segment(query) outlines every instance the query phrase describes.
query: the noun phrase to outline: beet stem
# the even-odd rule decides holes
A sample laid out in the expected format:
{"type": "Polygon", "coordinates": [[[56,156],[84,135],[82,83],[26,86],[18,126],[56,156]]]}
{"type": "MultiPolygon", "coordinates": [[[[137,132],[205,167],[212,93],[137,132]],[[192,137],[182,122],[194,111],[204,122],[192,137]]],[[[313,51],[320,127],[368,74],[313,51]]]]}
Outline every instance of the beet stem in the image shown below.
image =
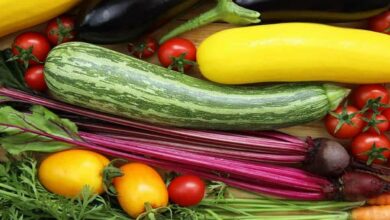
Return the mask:
{"type": "Polygon", "coordinates": [[[219,143],[232,144],[240,146],[263,147],[268,147],[273,149],[277,148],[299,152],[306,152],[307,148],[305,144],[278,141],[267,138],[259,138],[251,136],[247,136],[224,132],[204,131],[180,129],[181,128],[167,128],[155,126],[148,124],[137,122],[115,117],[103,113],[99,113],[79,107],[75,107],[71,105],[36,96],[20,91],[3,87],[0,87],[0,95],[8,96],[16,101],[42,105],[51,108],[97,119],[126,126],[137,128],[171,136],[196,140],[202,140],[211,143],[219,143]]]}

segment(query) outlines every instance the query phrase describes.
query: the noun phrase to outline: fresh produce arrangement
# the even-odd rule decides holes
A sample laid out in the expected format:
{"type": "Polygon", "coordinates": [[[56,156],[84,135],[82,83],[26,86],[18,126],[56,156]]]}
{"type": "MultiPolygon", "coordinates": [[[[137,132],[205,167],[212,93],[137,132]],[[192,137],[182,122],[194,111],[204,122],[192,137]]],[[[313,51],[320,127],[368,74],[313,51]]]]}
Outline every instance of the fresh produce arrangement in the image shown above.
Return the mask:
{"type": "Polygon", "coordinates": [[[222,220],[258,219],[273,220],[388,220],[390,205],[390,140],[387,133],[390,128],[390,94],[385,83],[390,83],[387,51],[390,1],[334,1],[322,2],[303,1],[218,0],[215,7],[201,1],[96,1],[92,2],[60,1],[56,3],[34,0],[20,6],[2,3],[11,13],[24,12],[20,17],[0,22],[0,35],[12,39],[0,53],[0,218],[5,220],[24,219],[49,219],[222,220]],[[223,21],[236,25],[253,25],[249,27],[225,27],[209,33],[203,29],[178,36],[183,33],[215,21],[223,21]],[[338,25],[310,23],[304,22],[348,22],[363,19],[366,25],[354,29],[338,25]],[[45,4],[30,15],[25,6],[45,4]],[[39,27],[23,30],[41,22],[39,27]],[[186,12],[184,20],[176,19],[186,12]]]}
{"type": "Polygon", "coordinates": [[[108,49],[85,43],[75,42],[61,45],[52,50],[45,64],[45,79],[52,94],[57,99],[72,104],[97,110],[104,112],[129,118],[164,125],[194,128],[228,130],[263,130],[289,126],[320,119],[340,103],[348,93],[348,89],[329,84],[288,84],[257,87],[226,87],[201,80],[154,65],[108,49]],[[159,110],[154,112],[152,106],[159,110]]]}

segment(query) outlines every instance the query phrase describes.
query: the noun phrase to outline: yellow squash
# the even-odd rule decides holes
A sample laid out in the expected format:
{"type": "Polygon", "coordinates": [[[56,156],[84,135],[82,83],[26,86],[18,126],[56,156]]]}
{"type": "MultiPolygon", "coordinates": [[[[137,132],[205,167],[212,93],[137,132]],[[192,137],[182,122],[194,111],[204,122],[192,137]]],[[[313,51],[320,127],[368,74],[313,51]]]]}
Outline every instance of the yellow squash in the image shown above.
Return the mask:
{"type": "Polygon", "coordinates": [[[4,36],[11,33],[16,32],[29,27],[42,23],[55,17],[67,11],[82,0],[0,0],[0,37],[4,36]]]}
{"type": "Polygon", "coordinates": [[[197,59],[202,74],[208,79],[215,82],[226,84],[241,84],[265,82],[321,81],[329,81],[349,83],[379,83],[390,82],[390,36],[365,30],[336,27],[321,24],[301,23],[285,23],[229,29],[219,32],[207,38],[200,46],[198,50],[197,59]]]}

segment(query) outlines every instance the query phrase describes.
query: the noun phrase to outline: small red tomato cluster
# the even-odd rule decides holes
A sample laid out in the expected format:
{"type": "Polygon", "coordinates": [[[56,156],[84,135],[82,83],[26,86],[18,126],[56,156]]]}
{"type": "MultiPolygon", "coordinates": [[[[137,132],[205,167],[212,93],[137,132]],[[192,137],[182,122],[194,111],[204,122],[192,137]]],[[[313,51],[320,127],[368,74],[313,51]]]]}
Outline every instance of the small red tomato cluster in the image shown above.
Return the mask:
{"type": "Polygon", "coordinates": [[[44,67],[43,65],[52,47],[62,43],[72,41],[75,37],[75,23],[74,19],[68,16],[61,16],[49,21],[44,34],[37,32],[25,32],[18,35],[14,40],[12,47],[13,58],[10,60],[17,60],[24,65],[26,69],[24,77],[26,85],[33,90],[42,92],[46,90],[47,86],[44,77],[44,67]]]}
{"type": "Polygon", "coordinates": [[[183,73],[189,69],[196,64],[196,53],[197,49],[193,42],[189,40],[182,38],[177,37],[169,40],[165,42],[158,48],[158,43],[155,39],[151,37],[147,37],[146,39],[136,44],[130,43],[128,46],[128,51],[134,56],[140,59],[147,59],[153,56],[157,50],[158,59],[161,65],[170,69],[178,71],[183,73]]]}
{"type": "Polygon", "coordinates": [[[372,163],[381,164],[387,163],[390,156],[390,140],[384,133],[389,130],[390,111],[389,100],[389,93],[385,86],[377,84],[372,84],[370,85],[362,85],[354,89],[349,100],[351,104],[346,103],[342,106],[340,106],[334,111],[328,114],[325,119],[325,125],[328,132],[335,137],[341,139],[352,139],[349,149],[354,158],[361,161],[365,161],[370,166],[372,163]]]}

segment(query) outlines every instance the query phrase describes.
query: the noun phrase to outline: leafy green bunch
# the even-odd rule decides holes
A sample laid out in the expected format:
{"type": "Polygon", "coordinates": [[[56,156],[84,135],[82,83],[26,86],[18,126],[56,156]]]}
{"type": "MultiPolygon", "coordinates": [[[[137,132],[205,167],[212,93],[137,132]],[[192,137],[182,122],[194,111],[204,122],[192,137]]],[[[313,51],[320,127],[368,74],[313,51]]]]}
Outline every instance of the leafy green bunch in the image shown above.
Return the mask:
{"type": "Polygon", "coordinates": [[[12,161],[0,164],[0,219],[7,220],[16,220],[29,219],[33,220],[44,219],[53,219],[66,220],[70,219],[79,220],[89,219],[98,220],[121,220],[130,219],[122,212],[114,208],[101,196],[93,194],[88,186],[85,187],[77,198],[70,199],[48,192],[41,184],[38,179],[37,172],[37,162],[33,159],[29,157],[18,161],[12,161]]]}

